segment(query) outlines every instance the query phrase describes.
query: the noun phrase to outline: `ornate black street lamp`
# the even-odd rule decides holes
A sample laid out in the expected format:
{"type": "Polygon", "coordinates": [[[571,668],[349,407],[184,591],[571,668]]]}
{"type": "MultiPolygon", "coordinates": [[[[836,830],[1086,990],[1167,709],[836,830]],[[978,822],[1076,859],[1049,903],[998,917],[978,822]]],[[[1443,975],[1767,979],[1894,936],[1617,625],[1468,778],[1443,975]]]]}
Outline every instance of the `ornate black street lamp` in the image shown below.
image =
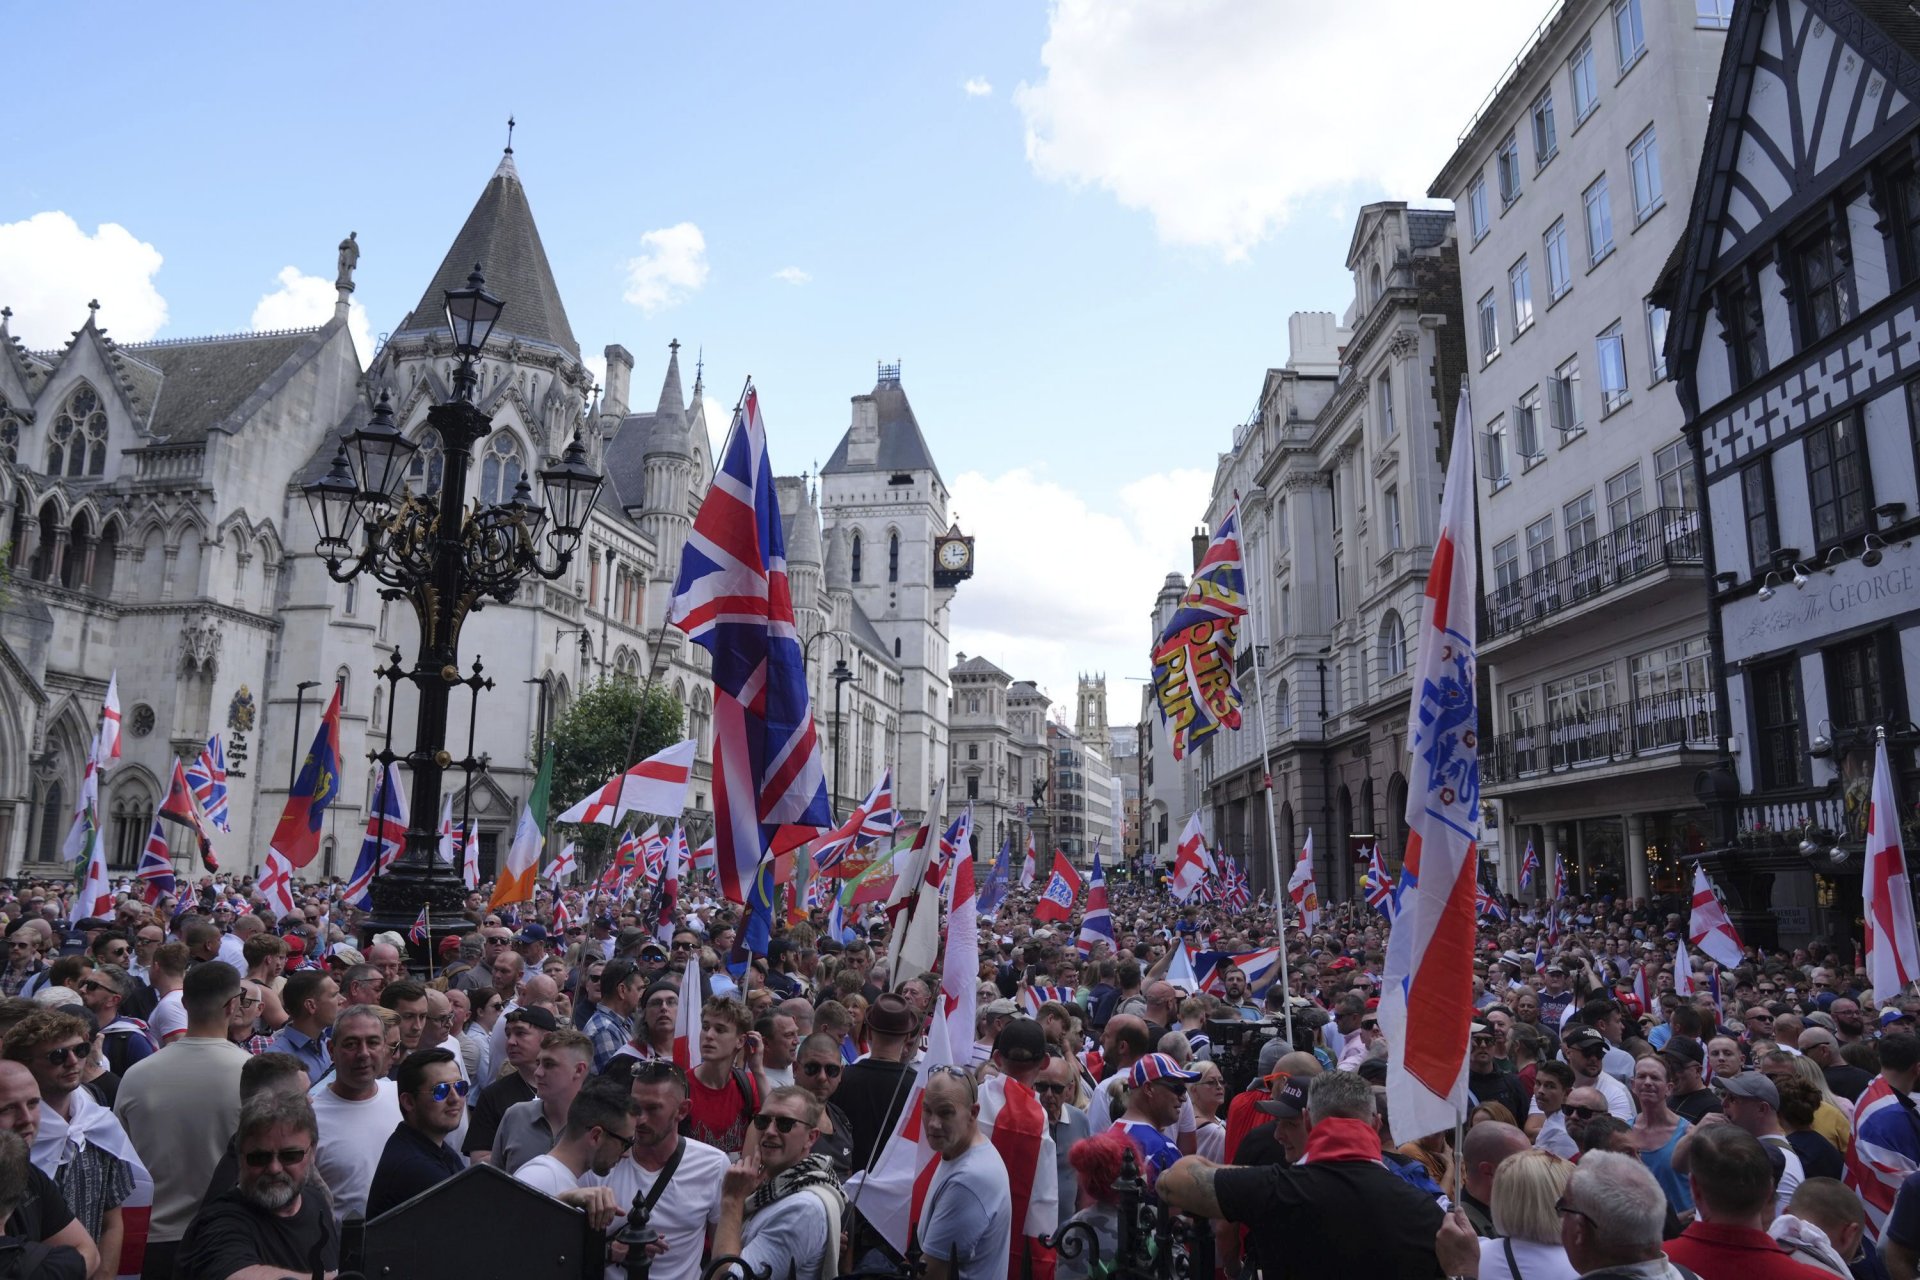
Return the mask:
{"type": "Polygon", "coordinates": [[[603,477],[590,466],[577,432],[558,463],[539,471],[544,506],[536,505],[525,474],[506,503],[468,505],[467,480],[473,449],[494,431],[492,420],[472,402],[477,383],[474,365],[505,305],[488,292],[477,264],[464,289],[446,291],[445,313],[458,359],[451,400],[431,407],[426,420],[441,442],[442,462],[438,493],[409,493],[405,478],[420,446],[399,431],[385,391],[368,425],[345,437],[326,476],[304,487],[319,536],[317,549],[334,581],[346,582],[365,572],[385,586],[384,596],[412,603],[421,632],[413,668],[404,669],[398,655],[377,673],[394,685],[407,680],[419,691],[415,738],[411,752],[394,753],[390,726],[385,748],[369,755],[383,766],[398,760],[412,773],[411,809],[405,851],[390,870],[373,882],[374,928],[406,932],[426,903],[437,928],[464,929],[461,880],[452,871],[436,876],[437,821],[445,771],[458,765],[470,777],[486,768],[470,747],[459,761],[445,749],[449,699],[454,686],[465,685],[474,697],[491,686],[477,657],[466,675],[458,668],[459,635],[466,617],[489,601],[511,602],[529,573],[551,581],[563,576],[577,548],[603,477]]]}

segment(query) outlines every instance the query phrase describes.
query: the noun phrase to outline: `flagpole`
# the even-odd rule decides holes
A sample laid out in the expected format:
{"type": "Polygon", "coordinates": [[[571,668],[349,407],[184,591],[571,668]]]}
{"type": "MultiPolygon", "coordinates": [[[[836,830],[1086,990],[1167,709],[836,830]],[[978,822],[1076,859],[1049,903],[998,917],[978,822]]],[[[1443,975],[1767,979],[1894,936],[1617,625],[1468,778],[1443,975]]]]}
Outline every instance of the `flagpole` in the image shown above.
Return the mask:
{"type": "Polygon", "coordinates": [[[429,984],[434,980],[434,961],[435,957],[430,912],[430,905],[423,903],[422,909],[423,917],[427,923],[427,938],[425,946],[429,984]]]}
{"type": "Polygon", "coordinates": [[[1264,635],[1264,619],[1254,587],[1259,572],[1247,572],[1243,565],[1243,577],[1250,611],[1254,620],[1253,655],[1253,691],[1254,711],[1259,730],[1262,781],[1276,918],[1285,1028],[1289,1045],[1294,1041],[1285,911],[1286,897],[1284,891],[1271,782],[1270,748],[1263,694],[1264,674],[1260,640],[1264,635]]]}

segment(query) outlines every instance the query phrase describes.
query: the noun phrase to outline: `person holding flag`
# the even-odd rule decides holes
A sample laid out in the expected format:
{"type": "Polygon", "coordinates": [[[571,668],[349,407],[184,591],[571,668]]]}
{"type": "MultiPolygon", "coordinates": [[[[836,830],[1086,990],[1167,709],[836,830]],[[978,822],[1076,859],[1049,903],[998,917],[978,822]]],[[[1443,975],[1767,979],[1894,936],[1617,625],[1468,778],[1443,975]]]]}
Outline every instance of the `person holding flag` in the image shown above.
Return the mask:
{"type": "Polygon", "coordinates": [[[1081,928],[1075,946],[1083,956],[1098,959],[1099,955],[1097,948],[1104,946],[1106,954],[1111,955],[1117,952],[1114,929],[1108,905],[1107,891],[1101,861],[1100,842],[1096,841],[1088,882],[1088,898],[1081,928]]]}
{"type": "Polygon", "coordinates": [[[1314,877],[1313,832],[1309,829],[1304,847],[1288,883],[1289,898],[1299,916],[1301,929],[1310,934],[1318,928],[1321,916],[1320,903],[1314,877]]]}

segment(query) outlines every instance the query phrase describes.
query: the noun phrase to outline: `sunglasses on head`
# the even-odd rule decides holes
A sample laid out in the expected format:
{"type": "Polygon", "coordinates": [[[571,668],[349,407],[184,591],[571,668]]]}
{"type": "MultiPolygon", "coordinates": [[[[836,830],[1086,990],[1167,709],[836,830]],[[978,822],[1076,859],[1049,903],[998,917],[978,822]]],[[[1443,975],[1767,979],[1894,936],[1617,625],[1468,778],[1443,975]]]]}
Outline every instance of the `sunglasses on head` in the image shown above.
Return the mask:
{"type": "Polygon", "coordinates": [[[789,1135],[795,1127],[806,1122],[793,1117],[759,1114],[754,1117],[752,1122],[755,1129],[764,1132],[771,1127],[776,1127],[782,1136],[789,1135]]]}
{"type": "Polygon", "coordinates": [[[264,1150],[245,1153],[244,1161],[250,1168],[259,1169],[268,1168],[276,1162],[284,1168],[290,1168],[303,1162],[310,1153],[310,1148],[284,1148],[273,1150],[264,1150]]]}
{"type": "Polygon", "coordinates": [[[463,1079],[459,1080],[440,1082],[434,1085],[430,1094],[435,1102],[445,1102],[450,1095],[456,1095],[463,1099],[467,1097],[471,1087],[469,1083],[463,1079]]]}
{"type": "Polygon", "coordinates": [[[644,1082],[658,1082],[671,1079],[684,1080],[684,1074],[681,1068],[674,1062],[658,1059],[649,1059],[636,1062],[631,1071],[633,1077],[644,1082]]]}
{"type": "Polygon", "coordinates": [[[802,1064],[802,1071],[809,1076],[815,1076],[824,1075],[829,1078],[838,1078],[842,1072],[842,1065],[838,1063],[816,1061],[802,1064]]]}

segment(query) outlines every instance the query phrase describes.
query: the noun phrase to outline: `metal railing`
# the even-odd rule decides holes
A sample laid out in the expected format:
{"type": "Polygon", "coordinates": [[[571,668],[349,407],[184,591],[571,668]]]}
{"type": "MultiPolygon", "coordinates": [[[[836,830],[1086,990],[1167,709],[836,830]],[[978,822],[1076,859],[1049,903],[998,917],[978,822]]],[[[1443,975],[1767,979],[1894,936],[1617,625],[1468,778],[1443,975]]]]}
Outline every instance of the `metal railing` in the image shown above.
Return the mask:
{"type": "Polygon", "coordinates": [[[1658,508],[1541,567],[1487,593],[1486,635],[1490,638],[1517,633],[1553,615],[1591,600],[1611,589],[1670,567],[1697,567],[1703,565],[1703,529],[1699,512],[1685,508],[1658,508]]]}
{"type": "Polygon", "coordinates": [[[1682,690],[1550,720],[1539,726],[1490,739],[1481,755],[1483,781],[1496,784],[1517,782],[1549,774],[1687,749],[1708,750],[1715,748],[1715,692],[1682,690]]]}

